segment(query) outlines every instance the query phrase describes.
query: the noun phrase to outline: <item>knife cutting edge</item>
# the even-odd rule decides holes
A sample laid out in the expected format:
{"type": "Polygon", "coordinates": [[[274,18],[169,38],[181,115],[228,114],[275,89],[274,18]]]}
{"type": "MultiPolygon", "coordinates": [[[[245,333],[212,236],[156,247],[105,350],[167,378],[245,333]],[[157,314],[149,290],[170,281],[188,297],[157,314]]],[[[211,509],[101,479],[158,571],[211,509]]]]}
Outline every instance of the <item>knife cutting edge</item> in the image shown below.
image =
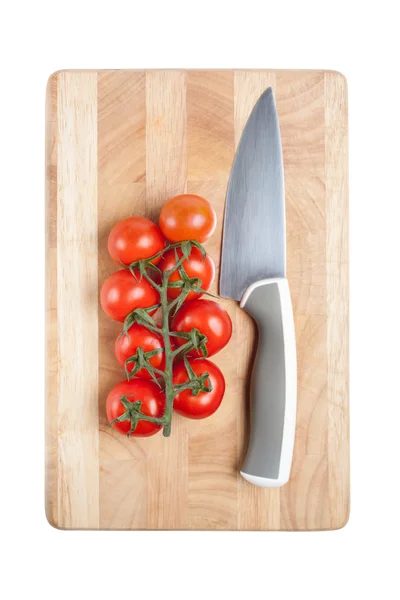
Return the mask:
{"type": "Polygon", "coordinates": [[[286,272],[286,247],[283,160],[278,118],[272,88],[267,88],[254,106],[243,131],[234,160],[227,189],[221,262],[220,295],[236,300],[256,321],[259,333],[259,341],[251,382],[251,428],[247,454],[241,469],[242,476],[251,483],[263,487],[279,487],[288,482],[292,461],[296,419],[297,387],[296,346],[293,314],[286,272]]]}

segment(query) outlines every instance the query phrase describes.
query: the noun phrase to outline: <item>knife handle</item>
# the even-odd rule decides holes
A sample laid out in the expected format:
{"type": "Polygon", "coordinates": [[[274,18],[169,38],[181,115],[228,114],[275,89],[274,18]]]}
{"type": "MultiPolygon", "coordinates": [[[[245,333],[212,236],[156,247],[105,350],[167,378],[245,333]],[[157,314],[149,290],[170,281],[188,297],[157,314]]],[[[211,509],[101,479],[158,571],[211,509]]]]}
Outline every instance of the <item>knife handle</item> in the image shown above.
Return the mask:
{"type": "Polygon", "coordinates": [[[264,487],[279,487],[285,484],[289,479],[293,453],[296,419],[297,387],[296,346],[293,314],[288,283],[286,278],[273,278],[259,281],[251,285],[243,295],[241,305],[256,321],[259,332],[258,348],[251,381],[251,427],[249,444],[247,454],[240,474],[252,484],[264,487]]]}

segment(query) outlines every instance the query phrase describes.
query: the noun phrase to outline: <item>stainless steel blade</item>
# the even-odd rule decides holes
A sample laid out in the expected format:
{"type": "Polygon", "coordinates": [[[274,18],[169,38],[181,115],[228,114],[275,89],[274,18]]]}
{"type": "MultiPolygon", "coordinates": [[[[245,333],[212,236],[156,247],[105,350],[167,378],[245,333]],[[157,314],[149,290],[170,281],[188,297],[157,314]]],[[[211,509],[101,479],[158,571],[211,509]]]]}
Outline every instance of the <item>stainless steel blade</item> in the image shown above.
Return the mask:
{"type": "Polygon", "coordinates": [[[282,151],[278,118],[272,88],[268,88],[260,97],[252,110],[241,137],[233,164],[228,186],[225,211],[220,282],[220,295],[240,301],[247,287],[258,280],[276,277],[285,277],[286,265],[285,213],[282,151]]]}

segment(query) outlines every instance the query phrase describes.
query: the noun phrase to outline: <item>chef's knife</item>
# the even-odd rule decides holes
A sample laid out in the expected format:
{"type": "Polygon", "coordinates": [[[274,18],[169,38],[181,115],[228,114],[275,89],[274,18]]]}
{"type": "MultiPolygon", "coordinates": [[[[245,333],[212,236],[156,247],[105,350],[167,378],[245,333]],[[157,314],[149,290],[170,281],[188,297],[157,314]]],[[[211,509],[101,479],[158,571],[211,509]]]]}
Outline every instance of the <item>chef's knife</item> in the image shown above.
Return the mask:
{"type": "Polygon", "coordinates": [[[264,487],[280,487],[289,480],[295,433],[297,387],[296,348],[293,314],[286,272],[285,206],[282,152],[278,118],[272,88],[268,88],[257,101],[249,117],[241,137],[233,164],[228,186],[225,211],[220,281],[220,295],[240,301],[240,306],[253,317],[258,326],[259,334],[258,350],[253,370],[251,386],[251,427],[249,444],[246,457],[241,469],[242,476],[251,483],[264,487]]]}

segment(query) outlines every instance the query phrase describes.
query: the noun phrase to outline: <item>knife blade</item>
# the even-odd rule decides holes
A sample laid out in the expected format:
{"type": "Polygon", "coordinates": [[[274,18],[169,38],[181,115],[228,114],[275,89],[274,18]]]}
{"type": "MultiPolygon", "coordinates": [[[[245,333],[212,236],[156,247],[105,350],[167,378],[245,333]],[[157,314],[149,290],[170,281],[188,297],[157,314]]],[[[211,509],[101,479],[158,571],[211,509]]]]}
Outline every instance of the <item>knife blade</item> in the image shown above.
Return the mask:
{"type": "Polygon", "coordinates": [[[296,416],[297,377],[296,360],[296,347],[293,314],[288,283],[286,277],[286,245],[284,180],[282,150],[278,117],[272,88],[267,88],[257,101],[244,128],[233,163],[227,191],[224,222],[219,295],[240,301],[240,305],[255,319],[259,332],[259,341],[251,382],[251,430],[247,454],[241,469],[241,475],[251,483],[264,487],[280,487],[289,480],[293,452],[296,416]]]}

